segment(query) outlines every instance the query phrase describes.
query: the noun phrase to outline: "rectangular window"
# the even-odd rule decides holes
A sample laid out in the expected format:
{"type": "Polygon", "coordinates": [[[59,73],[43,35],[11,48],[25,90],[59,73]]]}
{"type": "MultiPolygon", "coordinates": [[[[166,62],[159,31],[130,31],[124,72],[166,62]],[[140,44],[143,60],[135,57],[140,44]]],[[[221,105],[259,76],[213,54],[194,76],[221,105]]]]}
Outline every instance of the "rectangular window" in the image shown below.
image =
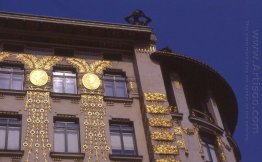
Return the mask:
{"type": "Polygon", "coordinates": [[[105,96],[116,97],[118,97],[127,98],[128,96],[126,82],[126,77],[121,74],[105,74],[104,76],[104,80],[105,96]]]}
{"type": "Polygon", "coordinates": [[[55,119],[54,126],[54,151],[57,152],[58,152],[79,153],[80,151],[79,132],[79,126],[78,121],[73,120],[59,119],[55,119]]]}
{"type": "Polygon", "coordinates": [[[0,150],[20,150],[20,144],[21,126],[21,118],[17,117],[0,117],[0,150]]]}
{"type": "Polygon", "coordinates": [[[0,89],[20,90],[23,90],[24,72],[24,70],[22,68],[18,67],[13,67],[4,66],[0,67],[0,89]]]}
{"type": "Polygon", "coordinates": [[[135,137],[134,131],[133,124],[129,122],[125,122],[121,123],[117,122],[110,122],[110,130],[111,144],[112,154],[115,155],[124,156],[122,155],[129,156],[137,156],[136,146],[135,137]]]}
{"type": "Polygon", "coordinates": [[[53,74],[53,92],[60,93],[64,93],[75,94],[77,93],[76,78],[76,73],[75,73],[72,71],[54,71],[53,74]]]}
{"type": "Polygon", "coordinates": [[[205,137],[202,136],[201,138],[203,150],[204,152],[206,162],[218,162],[218,160],[216,150],[214,143],[214,141],[209,138],[205,136],[205,137]]]}

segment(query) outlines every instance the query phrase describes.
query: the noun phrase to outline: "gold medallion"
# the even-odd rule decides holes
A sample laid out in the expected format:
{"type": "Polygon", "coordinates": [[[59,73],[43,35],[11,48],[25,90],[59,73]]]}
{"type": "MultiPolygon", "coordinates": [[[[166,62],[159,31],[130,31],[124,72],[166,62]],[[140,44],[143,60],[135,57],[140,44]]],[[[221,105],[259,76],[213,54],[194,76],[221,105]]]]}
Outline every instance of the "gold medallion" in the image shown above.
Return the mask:
{"type": "Polygon", "coordinates": [[[90,90],[94,90],[98,88],[100,86],[101,82],[101,81],[98,76],[92,73],[89,73],[85,74],[82,78],[82,82],[85,88],[89,89],[90,90]]]}
{"type": "Polygon", "coordinates": [[[33,70],[30,74],[30,79],[31,83],[37,86],[42,86],[46,84],[48,80],[48,76],[46,72],[44,70],[38,69],[33,70]]]}

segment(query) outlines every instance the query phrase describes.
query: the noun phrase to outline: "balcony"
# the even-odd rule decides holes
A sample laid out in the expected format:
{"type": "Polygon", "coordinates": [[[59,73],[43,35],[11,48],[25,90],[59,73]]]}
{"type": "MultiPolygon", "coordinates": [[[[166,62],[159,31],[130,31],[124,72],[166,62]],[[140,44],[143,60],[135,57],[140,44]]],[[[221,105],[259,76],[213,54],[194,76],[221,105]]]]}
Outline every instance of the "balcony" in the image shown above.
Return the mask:
{"type": "Polygon", "coordinates": [[[223,129],[218,126],[215,122],[214,118],[211,115],[211,114],[203,112],[200,111],[195,109],[191,109],[191,113],[189,117],[190,121],[193,123],[195,123],[201,127],[199,128],[202,128],[208,130],[212,132],[216,132],[220,134],[224,133],[223,132],[223,129]]]}

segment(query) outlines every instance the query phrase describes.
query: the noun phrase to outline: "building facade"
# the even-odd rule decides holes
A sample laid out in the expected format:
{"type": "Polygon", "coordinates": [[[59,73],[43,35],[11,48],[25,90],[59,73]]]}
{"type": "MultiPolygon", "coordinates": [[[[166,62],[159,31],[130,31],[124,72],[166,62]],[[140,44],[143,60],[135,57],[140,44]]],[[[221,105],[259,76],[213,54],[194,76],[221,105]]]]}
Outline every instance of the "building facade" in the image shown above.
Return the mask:
{"type": "Polygon", "coordinates": [[[156,39],[151,28],[142,24],[117,24],[27,15],[8,13],[0,13],[0,158],[0,162],[49,162],[53,161],[72,162],[97,162],[108,161],[131,162],[240,162],[240,152],[232,137],[237,121],[237,102],[233,91],[226,81],[214,70],[207,65],[188,57],[173,52],[167,48],[159,51],[156,48],[156,39]]]}

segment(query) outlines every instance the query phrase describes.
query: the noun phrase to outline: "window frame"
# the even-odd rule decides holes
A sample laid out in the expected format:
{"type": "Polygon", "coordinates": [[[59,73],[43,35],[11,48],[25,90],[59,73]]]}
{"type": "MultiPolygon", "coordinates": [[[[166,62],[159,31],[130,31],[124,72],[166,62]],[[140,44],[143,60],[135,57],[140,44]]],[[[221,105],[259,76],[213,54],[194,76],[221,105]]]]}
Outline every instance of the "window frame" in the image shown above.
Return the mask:
{"type": "Polygon", "coordinates": [[[54,93],[65,94],[70,94],[75,95],[73,94],[78,94],[77,78],[77,72],[76,74],[75,70],[59,69],[54,69],[52,75],[53,79],[52,77],[52,86],[53,84],[52,90],[54,93]],[[67,84],[66,85],[66,80],[67,78],[71,78],[74,79],[74,89],[75,89],[74,93],[70,93],[66,92],[67,84]],[[55,89],[54,80],[56,78],[62,79],[62,92],[55,92],[54,89],[55,89]],[[71,74],[75,74],[75,76],[66,76],[66,73],[71,74]],[[62,74],[63,75],[57,75],[53,73],[58,72],[62,74]]]}
{"type": "Polygon", "coordinates": [[[80,127],[78,118],[65,118],[55,117],[54,119],[53,136],[54,152],[65,153],[73,154],[77,154],[81,153],[80,133],[80,127]],[[74,152],[69,152],[68,149],[68,134],[71,132],[75,132],[77,135],[78,147],[78,151],[74,152]],[[55,133],[57,132],[62,132],[64,136],[65,141],[64,142],[65,146],[64,150],[65,150],[64,152],[56,151],[55,148],[55,133]],[[67,123],[74,123],[76,125],[76,129],[68,129],[67,125],[69,124],[67,123]],[[64,123],[64,127],[56,127],[56,122],[60,123],[64,123]],[[60,130],[57,130],[58,129],[60,130]],[[62,131],[61,130],[62,128],[62,131]]]}
{"type": "Polygon", "coordinates": [[[217,147],[214,141],[213,137],[208,136],[208,134],[206,137],[206,133],[202,134],[201,135],[201,144],[203,148],[205,160],[205,162],[214,162],[214,158],[216,158],[216,161],[219,162],[220,162],[219,159],[217,147]],[[208,157],[210,160],[208,161],[204,151],[205,147],[208,155],[208,157]],[[213,156],[211,152],[212,149],[215,153],[216,157],[213,156]],[[211,145],[212,147],[212,148],[210,147],[211,145]]]}
{"type": "Polygon", "coordinates": [[[19,66],[5,65],[1,65],[0,68],[0,75],[3,74],[7,74],[9,75],[8,80],[8,87],[6,88],[2,88],[0,89],[6,90],[23,91],[24,89],[25,72],[24,68],[19,66]],[[14,89],[13,86],[14,75],[21,75],[21,89],[14,89]]]}
{"type": "Polygon", "coordinates": [[[105,90],[104,95],[105,97],[122,98],[129,98],[129,94],[127,84],[127,80],[126,76],[124,72],[113,72],[115,73],[108,72],[104,72],[103,78],[104,84],[104,92],[105,90]],[[124,87],[123,92],[124,92],[124,96],[118,96],[117,93],[117,86],[116,82],[117,83],[119,82],[123,83],[124,87]],[[106,84],[109,83],[109,82],[113,84],[113,95],[107,95],[106,92],[106,84]],[[117,79],[117,77],[123,78],[121,79],[117,79]]]}
{"type": "MultiPolygon", "coordinates": [[[[111,145],[111,148],[112,152],[112,156],[122,156],[137,157],[138,155],[138,151],[137,147],[135,131],[134,127],[133,122],[127,121],[126,122],[120,121],[109,121],[110,139],[111,137],[111,133],[119,133],[120,139],[121,150],[115,150],[119,152],[120,153],[114,153],[113,150],[114,150],[111,145]],[[134,150],[125,150],[124,141],[123,137],[125,137],[122,135],[126,133],[131,133],[133,142],[134,150]],[[130,130],[123,130],[122,127],[127,127],[127,126],[132,129],[130,130]],[[120,128],[117,130],[113,130],[110,128],[113,126],[120,128]],[[129,153],[126,152],[129,151],[133,151],[132,155],[129,153]]],[[[111,144],[112,146],[112,143],[111,144]]]]}
{"type": "Polygon", "coordinates": [[[21,115],[13,115],[9,116],[8,114],[7,116],[3,115],[5,116],[0,116],[0,119],[5,119],[7,120],[5,124],[0,123],[0,130],[2,126],[4,131],[5,131],[5,140],[4,149],[0,148],[0,150],[5,151],[20,151],[21,149],[21,143],[22,127],[22,119],[21,115]],[[10,130],[11,130],[15,127],[15,130],[18,130],[19,134],[18,144],[18,148],[16,149],[9,149],[8,146],[8,139],[9,135],[8,135],[10,130]],[[17,123],[16,123],[14,127],[14,125],[10,124],[10,120],[14,119],[12,120],[16,119],[17,123]]]}

